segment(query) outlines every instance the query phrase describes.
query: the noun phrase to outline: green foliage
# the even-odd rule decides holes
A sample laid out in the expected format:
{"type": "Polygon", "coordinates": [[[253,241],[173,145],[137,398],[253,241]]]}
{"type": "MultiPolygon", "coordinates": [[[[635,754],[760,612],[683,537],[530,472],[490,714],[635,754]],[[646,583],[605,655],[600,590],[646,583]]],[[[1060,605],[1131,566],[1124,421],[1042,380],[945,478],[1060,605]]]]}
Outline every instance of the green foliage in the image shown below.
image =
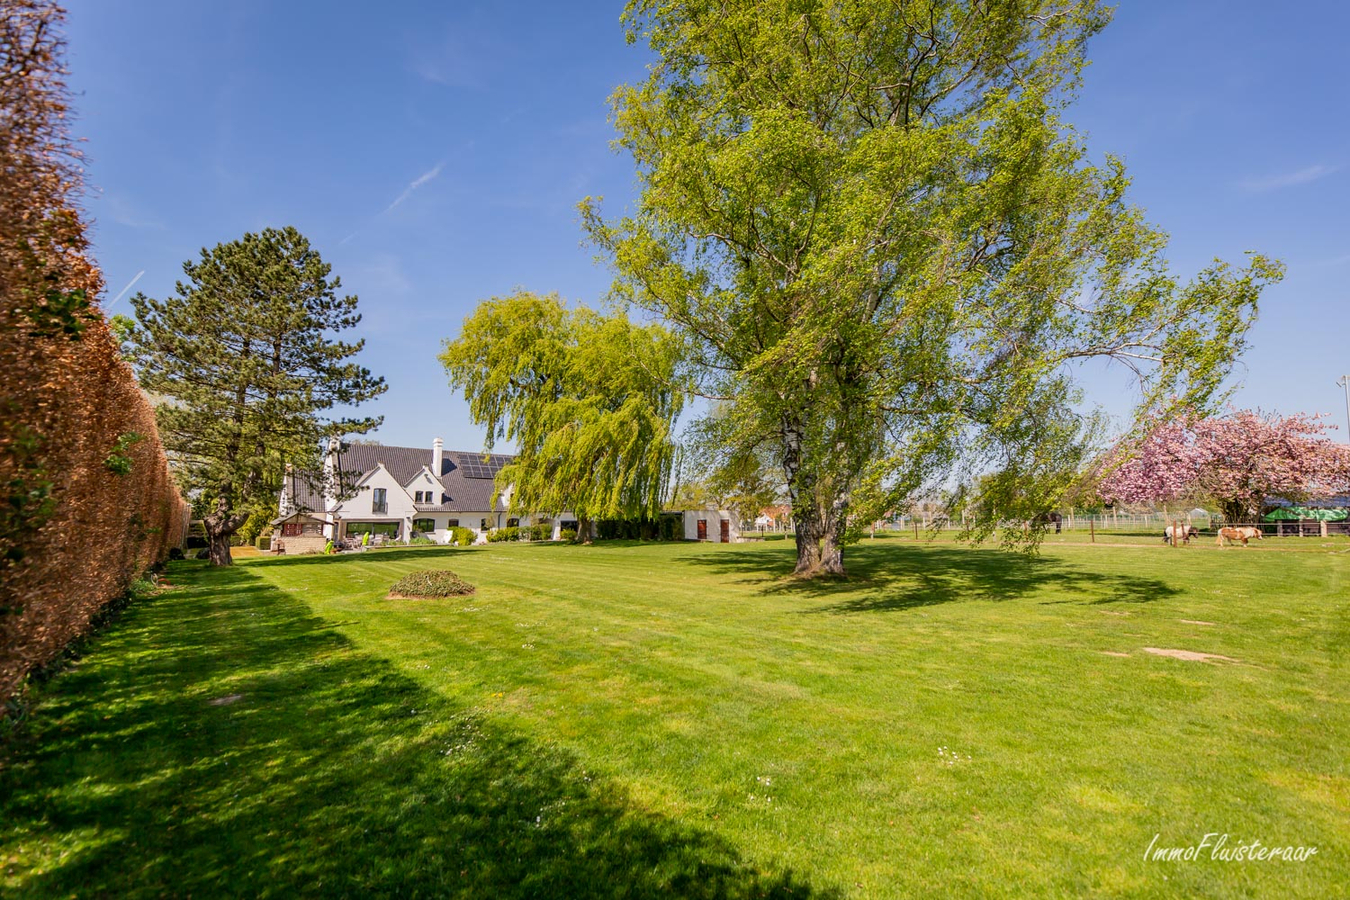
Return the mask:
{"type": "Polygon", "coordinates": [[[582,205],[588,232],[617,272],[616,295],[660,320],[686,341],[705,394],[727,398],[717,414],[736,454],[768,450],[783,472],[799,530],[799,572],[842,571],[842,546],[867,522],[918,492],[991,470],[1005,474],[996,502],[1012,517],[1029,518],[1061,497],[1098,434],[1095,420],[1081,415],[1073,375],[1079,359],[1118,361],[1138,376],[1141,415],[1211,405],[1246,340],[1261,289],[1281,276],[1280,264],[1254,254],[1242,269],[1218,262],[1184,285],[1166,269],[1166,237],[1127,202],[1128,177],[1114,157],[1098,165],[1064,115],[1078,87],[1087,42],[1110,18],[1102,4],[1025,0],[996,4],[934,0],[921,6],[853,0],[806,8],[793,0],[632,0],[624,13],[630,41],[647,41],[658,57],[645,83],[619,88],[612,97],[620,144],[634,159],[642,192],[632,216],[606,221],[593,200],[582,205]]]}
{"type": "Polygon", "coordinates": [[[559,533],[559,540],[565,542],[574,542],[577,538],[577,530],[570,528],[562,528],[559,533]]]}
{"type": "Polygon", "coordinates": [[[448,570],[425,570],[408,573],[389,588],[389,593],[408,597],[437,598],[466,595],[474,592],[475,588],[448,570]]]}
{"type": "Polygon", "coordinates": [[[487,539],[491,543],[520,540],[521,528],[514,526],[500,528],[490,532],[487,539]]]}
{"type": "Polygon", "coordinates": [[[476,539],[476,532],[466,527],[455,527],[449,529],[451,543],[463,547],[471,546],[476,539]]]}
{"type": "Polygon", "coordinates": [[[134,445],[144,439],[144,435],[137,432],[126,432],[119,436],[104,461],[104,465],[107,470],[120,477],[130,474],[133,462],[127,451],[134,445]]]}
{"type": "Polygon", "coordinates": [[[676,510],[714,508],[732,511],[743,521],[753,521],[764,508],[775,505],[786,492],[781,465],[773,456],[773,447],[771,441],[751,442],[740,431],[742,424],[726,413],[726,407],[715,407],[713,411],[691,426],[681,447],[679,489],[667,505],[676,510]]]}
{"type": "Polygon", "coordinates": [[[504,437],[518,447],[514,461],[500,471],[496,482],[499,493],[512,485],[508,500],[511,511],[555,515],[571,510],[581,521],[607,516],[651,515],[659,510],[674,449],[672,426],[684,403],[678,386],[680,347],[663,328],[635,325],[622,316],[605,317],[585,308],[569,310],[555,294],[544,297],[522,291],[483,302],[465,322],[459,338],[447,342],[440,358],[454,387],[462,389],[475,422],[487,428],[487,446],[504,437]]]}
{"type": "Polygon", "coordinates": [[[131,299],[139,324],[132,337],[135,361],[142,387],[164,400],[157,410],[160,433],[184,489],[203,518],[219,564],[229,564],[219,548],[249,520],[274,507],[287,461],[299,471],[318,471],[321,436],[365,432],[377,426],[378,418],[331,418],[326,414],[335,407],[346,409],[380,395],[386,388],[385,382],[351,360],[362,348],[364,341],[346,342],[334,336],[360,324],[356,296],[339,296],[340,278],[329,278],[331,269],[298,231],[289,227],[245,234],[241,239],[202,251],[199,261],[184,263],[186,281],[178,283],[175,296],[159,301],[138,294],[131,299]]]}
{"type": "Polygon", "coordinates": [[[129,362],[134,361],[134,340],[137,326],[133,318],[124,314],[115,314],[108,319],[109,330],[121,356],[129,362]]]}
{"type": "Polygon", "coordinates": [[[72,340],[79,340],[95,316],[85,288],[67,291],[52,288],[44,291],[40,300],[23,309],[31,324],[32,335],[39,337],[53,337],[62,336],[72,340]]]}
{"type": "Polygon", "coordinates": [[[537,523],[529,526],[529,538],[533,541],[546,541],[551,540],[553,526],[549,523],[537,523]]]}
{"type": "MultiPolygon", "coordinates": [[[[28,426],[16,423],[8,418],[0,421],[7,435],[6,450],[9,457],[9,477],[3,487],[3,495],[0,499],[0,573],[22,561],[25,556],[24,544],[33,531],[41,527],[57,509],[57,502],[53,494],[54,482],[46,472],[44,454],[46,439],[28,426]]],[[[21,605],[13,603],[6,605],[0,604],[0,615],[21,610],[21,605]]]]}

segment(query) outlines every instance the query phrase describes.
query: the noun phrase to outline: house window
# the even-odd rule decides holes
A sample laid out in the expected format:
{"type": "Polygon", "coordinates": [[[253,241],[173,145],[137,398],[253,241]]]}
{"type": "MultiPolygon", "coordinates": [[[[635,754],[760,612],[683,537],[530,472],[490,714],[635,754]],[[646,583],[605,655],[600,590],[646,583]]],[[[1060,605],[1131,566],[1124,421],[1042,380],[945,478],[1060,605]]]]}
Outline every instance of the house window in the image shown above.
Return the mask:
{"type": "Polygon", "coordinates": [[[480,521],[480,530],[485,532],[489,530],[489,518],[481,518],[480,521]]]}
{"type": "Polygon", "coordinates": [[[387,513],[388,509],[387,502],[387,490],[382,488],[373,489],[372,513],[375,514],[387,513]]]}
{"type": "Polygon", "coordinates": [[[360,522],[347,522],[346,527],[346,533],[350,536],[360,536],[368,533],[373,536],[384,535],[389,538],[397,538],[399,534],[399,523],[386,522],[382,523],[360,522]]]}
{"type": "Polygon", "coordinates": [[[435,523],[434,519],[426,518],[422,518],[413,520],[413,529],[418,532],[429,533],[435,531],[435,523]]]}
{"type": "Polygon", "coordinates": [[[303,526],[299,523],[284,523],[282,526],[282,537],[293,537],[301,535],[303,526]]]}
{"type": "Polygon", "coordinates": [[[456,528],[460,526],[460,523],[458,519],[449,519],[447,523],[447,528],[456,528]]]}
{"type": "Polygon", "coordinates": [[[517,518],[508,518],[507,523],[507,527],[518,527],[521,521],[517,518]]]}
{"type": "Polygon", "coordinates": [[[424,492],[420,491],[416,491],[414,497],[415,503],[424,503],[424,492]]]}

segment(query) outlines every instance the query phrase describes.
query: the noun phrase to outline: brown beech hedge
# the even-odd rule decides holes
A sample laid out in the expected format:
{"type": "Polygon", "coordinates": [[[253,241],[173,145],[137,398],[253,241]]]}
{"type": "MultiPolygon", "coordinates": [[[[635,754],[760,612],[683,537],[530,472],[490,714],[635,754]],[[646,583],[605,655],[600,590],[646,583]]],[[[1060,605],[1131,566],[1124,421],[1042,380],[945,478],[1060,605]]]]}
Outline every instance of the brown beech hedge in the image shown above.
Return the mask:
{"type": "Polygon", "coordinates": [[[85,632],[96,613],[126,592],[132,582],[182,542],[189,512],[171,478],[150,405],[124,362],[96,301],[104,283],[88,252],[84,223],[75,203],[82,179],[78,156],[65,131],[68,115],[58,6],[42,0],[0,0],[0,191],[0,715],[28,672],[53,660],[74,639],[85,632]]]}

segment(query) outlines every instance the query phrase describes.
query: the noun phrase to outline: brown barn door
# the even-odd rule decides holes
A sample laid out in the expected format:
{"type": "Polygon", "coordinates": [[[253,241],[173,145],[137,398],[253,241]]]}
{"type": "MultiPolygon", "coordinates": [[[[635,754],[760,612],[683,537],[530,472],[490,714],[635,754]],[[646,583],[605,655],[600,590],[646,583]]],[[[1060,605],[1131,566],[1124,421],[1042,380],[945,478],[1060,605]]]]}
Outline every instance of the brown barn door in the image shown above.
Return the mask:
{"type": "Polygon", "coordinates": [[[707,534],[707,522],[704,518],[697,521],[697,539],[700,541],[705,541],[708,539],[707,534]]]}
{"type": "Polygon", "coordinates": [[[720,522],[720,542],[727,543],[730,541],[729,525],[729,520],[723,519],[720,522]]]}

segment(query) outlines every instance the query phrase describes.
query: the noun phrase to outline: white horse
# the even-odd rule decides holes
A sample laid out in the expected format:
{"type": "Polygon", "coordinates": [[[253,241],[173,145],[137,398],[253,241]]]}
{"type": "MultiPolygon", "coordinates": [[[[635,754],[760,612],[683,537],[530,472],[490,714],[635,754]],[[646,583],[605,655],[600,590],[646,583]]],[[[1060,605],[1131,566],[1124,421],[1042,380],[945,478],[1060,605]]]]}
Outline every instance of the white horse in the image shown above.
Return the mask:
{"type": "Polygon", "coordinates": [[[1164,543],[1171,544],[1173,541],[1174,535],[1184,543],[1188,543],[1191,537],[1198,535],[1198,530],[1193,525],[1187,524],[1180,526],[1168,525],[1165,529],[1164,543]]]}

